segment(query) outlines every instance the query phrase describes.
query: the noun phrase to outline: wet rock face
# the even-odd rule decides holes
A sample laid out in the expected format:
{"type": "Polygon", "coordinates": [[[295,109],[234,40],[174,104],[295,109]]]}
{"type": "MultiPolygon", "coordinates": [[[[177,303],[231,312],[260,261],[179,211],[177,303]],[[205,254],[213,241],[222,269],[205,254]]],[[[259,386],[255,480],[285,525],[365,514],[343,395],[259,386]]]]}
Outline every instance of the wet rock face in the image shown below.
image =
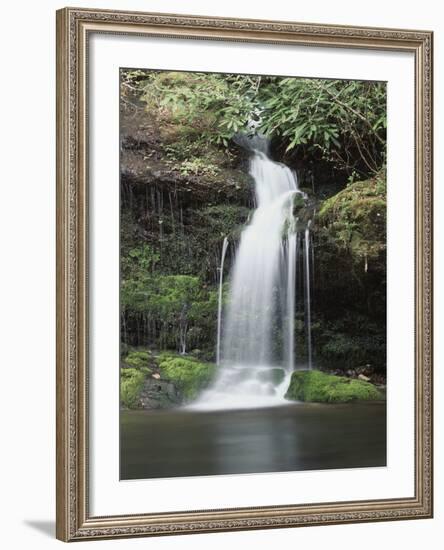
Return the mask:
{"type": "Polygon", "coordinates": [[[137,98],[132,98],[133,109],[122,108],[120,127],[120,166],[122,186],[122,203],[129,202],[129,198],[139,200],[145,208],[145,200],[152,187],[164,195],[164,202],[168,207],[168,194],[177,195],[182,206],[223,202],[246,203],[251,200],[252,191],[250,178],[246,173],[248,165],[248,155],[239,147],[228,156],[214,147],[206,146],[199,153],[199,165],[189,167],[182,159],[169,159],[167,147],[178,146],[178,142],[185,141],[180,135],[169,135],[167,131],[143,105],[137,98]]]}
{"type": "Polygon", "coordinates": [[[139,397],[139,407],[145,409],[162,409],[176,406],[181,403],[181,397],[180,393],[176,387],[172,382],[166,380],[153,378],[147,378],[144,383],[142,390],[139,397]]]}

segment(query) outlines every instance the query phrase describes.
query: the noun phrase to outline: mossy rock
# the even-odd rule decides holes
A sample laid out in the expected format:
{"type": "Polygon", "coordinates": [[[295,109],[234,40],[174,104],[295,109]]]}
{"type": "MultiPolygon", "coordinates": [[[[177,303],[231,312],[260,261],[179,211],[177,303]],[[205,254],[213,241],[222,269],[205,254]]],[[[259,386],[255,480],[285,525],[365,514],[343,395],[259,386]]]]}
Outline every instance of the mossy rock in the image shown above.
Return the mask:
{"type": "Polygon", "coordinates": [[[265,382],[269,382],[276,386],[280,385],[283,381],[285,377],[285,370],[281,368],[277,367],[266,370],[257,372],[257,377],[260,381],[265,382]]]}
{"type": "Polygon", "coordinates": [[[176,386],[170,381],[151,377],[147,377],[144,382],[142,390],[139,396],[139,406],[144,409],[166,409],[174,407],[180,404],[182,400],[182,397],[176,386]]]}
{"type": "Polygon", "coordinates": [[[124,358],[123,363],[129,367],[138,369],[143,368],[148,366],[149,361],[151,358],[151,353],[145,350],[139,350],[135,351],[128,352],[128,355],[124,358]]]}
{"type": "Polygon", "coordinates": [[[287,399],[308,402],[331,403],[344,403],[352,401],[365,400],[378,400],[383,399],[382,395],[374,385],[365,381],[332,375],[316,370],[308,371],[295,371],[292,375],[289,387],[285,396],[287,399]]]}
{"type": "Polygon", "coordinates": [[[380,174],[369,180],[351,183],[344,189],[335,195],[329,198],[322,203],[317,219],[321,229],[327,230],[328,237],[341,249],[347,249],[354,261],[361,262],[365,259],[377,260],[385,250],[386,242],[386,184],[384,175],[380,174]]]}
{"type": "Polygon", "coordinates": [[[306,203],[305,196],[301,193],[297,193],[294,195],[293,202],[293,214],[296,216],[300,209],[305,207],[306,203]]]}
{"type": "Polygon", "coordinates": [[[152,372],[146,366],[139,369],[135,368],[125,368],[121,369],[120,394],[120,399],[123,406],[131,409],[138,408],[139,397],[143,387],[146,376],[152,372]]]}
{"type": "Polygon", "coordinates": [[[215,374],[216,368],[214,364],[200,362],[193,358],[174,355],[169,355],[163,354],[159,360],[159,365],[162,377],[174,383],[180,391],[184,398],[188,401],[195,399],[201,390],[208,386],[215,374]]]}

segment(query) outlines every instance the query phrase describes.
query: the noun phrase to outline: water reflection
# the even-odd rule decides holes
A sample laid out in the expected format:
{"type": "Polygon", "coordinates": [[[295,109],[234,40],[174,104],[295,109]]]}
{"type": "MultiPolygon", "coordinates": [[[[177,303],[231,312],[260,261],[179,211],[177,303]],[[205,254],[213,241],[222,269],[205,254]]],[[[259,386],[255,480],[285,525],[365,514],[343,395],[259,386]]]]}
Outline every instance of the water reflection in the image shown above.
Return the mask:
{"type": "Polygon", "coordinates": [[[386,465],[386,419],[385,402],[340,405],[293,404],[288,406],[252,410],[198,411],[177,409],[168,411],[121,411],[121,479],[137,479],[202,475],[234,474],[380,466],[386,465]]]}

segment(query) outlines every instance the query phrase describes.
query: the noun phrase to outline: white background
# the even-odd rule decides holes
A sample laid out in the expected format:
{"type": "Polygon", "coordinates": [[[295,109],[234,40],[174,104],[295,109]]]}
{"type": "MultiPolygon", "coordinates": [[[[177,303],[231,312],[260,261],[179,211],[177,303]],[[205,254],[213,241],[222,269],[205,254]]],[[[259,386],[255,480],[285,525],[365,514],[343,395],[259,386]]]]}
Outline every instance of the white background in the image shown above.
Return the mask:
{"type": "MultiPolygon", "coordinates": [[[[54,276],[54,162],[54,75],[55,59],[54,36],[54,12],[62,3],[49,1],[44,3],[22,2],[2,8],[2,57],[1,112],[2,191],[0,216],[2,241],[1,297],[2,319],[2,391],[0,400],[2,425],[1,482],[2,545],[8,548],[49,548],[59,543],[53,539],[54,506],[54,327],[55,323],[54,276]]],[[[300,546],[316,548],[326,546],[330,549],[363,549],[386,548],[396,544],[407,550],[425,546],[433,550],[441,548],[444,523],[442,465],[444,456],[442,429],[436,433],[435,460],[436,509],[434,520],[322,527],[136,540],[86,543],[91,545],[159,548],[224,548],[229,545],[251,545],[257,548],[300,546]]],[[[313,22],[432,29],[436,31],[435,67],[442,65],[444,23],[439,13],[439,2],[391,2],[376,0],[369,4],[338,0],[334,2],[315,0],[305,4],[280,0],[260,5],[257,1],[226,0],[222,3],[193,0],[131,1],[119,2],[109,0],[88,4],[73,2],[69,4],[107,8],[291,20],[313,22]]],[[[436,282],[444,277],[441,240],[443,236],[442,186],[436,185],[435,197],[437,226],[435,240],[436,282]]],[[[435,424],[440,427],[444,420],[444,401],[440,398],[442,383],[442,339],[436,338],[435,386],[437,391],[435,424]]],[[[436,102],[435,151],[443,151],[443,116],[441,103],[436,102]]],[[[435,293],[437,302],[436,335],[443,332],[441,288],[437,283],[435,293]]],[[[435,98],[443,97],[443,75],[437,70],[435,76],[435,98]]],[[[443,171],[443,162],[436,154],[435,181],[440,182],[443,171]]]]}

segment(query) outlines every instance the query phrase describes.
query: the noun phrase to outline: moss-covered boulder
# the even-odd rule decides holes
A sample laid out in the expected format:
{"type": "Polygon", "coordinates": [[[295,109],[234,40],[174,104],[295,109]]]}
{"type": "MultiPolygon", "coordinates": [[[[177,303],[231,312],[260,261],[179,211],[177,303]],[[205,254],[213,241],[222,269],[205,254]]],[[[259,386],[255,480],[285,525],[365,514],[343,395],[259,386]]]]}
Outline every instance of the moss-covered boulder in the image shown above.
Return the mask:
{"type": "Polygon", "coordinates": [[[214,377],[216,370],[216,366],[211,363],[203,363],[191,357],[186,357],[174,355],[165,355],[160,356],[159,365],[162,378],[171,381],[180,391],[186,401],[189,401],[196,398],[200,391],[207,387],[214,377]]]}
{"type": "Polygon", "coordinates": [[[149,368],[144,367],[140,368],[121,368],[120,395],[120,399],[123,407],[133,409],[139,407],[139,397],[142,390],[145,379],[151,372],[149,368]]]}
{"type": "Polygon", "coordinates": [[[308,371],[295,371],[292,375],[289,387],[285,396],[287,399],[292,400],[308,402],[331,403],[344,403],[352,401],[365,400],[379,400],[384,397],[373,384],[360,380],[353,379],[332,375],[316,370],[308,371]]]}
{"type": "Polygon", "coordinates": [[[191,356],[184,356],[168,353],[156,355],[149,350],[131,350],[122,361],[120,391],[121,407],[131,409],[162,409],[177,406],[195,399],[201,390],[208,386],[214,376],[216,368],[214,364],[202,362],[191,356]]]}
{"type": "Polygon", "coordinates": [[[384,268],[386,241],[386,184],[385,175],[381,174],[370,180],[355,182],[323,202],[316,220],[321,231],[325,230],[331,245],[335,244],[338,249],[349,253],[354,263],[364,267],[364,272],[368,271],[370,262],[373,268],[380,269],[384,268]]]}

